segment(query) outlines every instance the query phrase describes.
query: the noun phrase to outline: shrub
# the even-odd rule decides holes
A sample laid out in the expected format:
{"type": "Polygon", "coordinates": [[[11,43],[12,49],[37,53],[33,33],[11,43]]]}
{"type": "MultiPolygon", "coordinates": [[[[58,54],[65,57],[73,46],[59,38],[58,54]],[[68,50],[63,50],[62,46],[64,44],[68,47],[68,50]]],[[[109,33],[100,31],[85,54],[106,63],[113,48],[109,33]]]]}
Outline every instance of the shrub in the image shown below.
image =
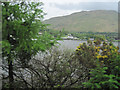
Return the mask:
{"type": "Polygon", "coordinates": [[[89,81],[83,83],[86,88],[92,88],[90,89],[98,88],[103,89],[107,88],[111,89],[120,88],[120,72],[119,74],[120,70],[120,53],[118,51],[119,48],[114,46],[112,43],[101,42],[100,40],[96,40],[93,42],[89,40],[88,40],[87,44],[84,43],[79,45],[76,50],[76,54],[78,58],[81,63],[84,62],[83,64],[86,65],[87,63],[87,67],[88,67],[90,71],[90,75],[88,75],[89,77],[89,81]]]}
{"type": "MultiPolygon", "coordinates": [[[[74,88],[78,86],[78,85],[82,86],[82,82],[84,82],[88,80],[87,77],[87,73],[89,72],[86,72],[86,68],[85,68],[80,64],[79,63],[76,58],[74,54],[74,53],[67,51],[69,50],[64,50],[62,51],[56,48],[49,49],[51,50],[44,52],[41,52],[36,56],[30,60],[30,63],[26,64],[27,65],[23,67],[23,66],[19,60],[14,65],[15,70],[14,71],[16,72],[15,79],[15,86],[18,88],[63,88],[72,87],[74,88]]],[[[3,86],[5,86],[4,84],[3,86]]]]}
{"type": "Polygon", "coordinates": [[[85,43],[79,45],[76,50],[76,55],[80,62],[81,63],[82,63],[89,68],[93,68],[96,67],[96,59],[98,59],[100,64],[103,65],[109,66],[111,61],[110,59],[114,58],[115,57],[119,54],[118,51],[119,48],[114,46],[112,43],[101,42],[100,40],[96,40],[93,42],[89,40],[88,39],[87,44],[85,43]]]}
{"type": "Polygon", "coordinates": [[[48,54],[43,54],[45,55],[40,57],[40,54],[38,58],[34,59],[33,60],[33,65],[35,65],[34,68],[36,68],[37,72],[41,75],[39,76],[34,76],[34,80],[36,81],[36,80],[38,81],[34,84],[37,85],[38,85],[37,87],[39,87],[39,84],[38,86],[39,83],[41,87],[47,87],[47,88],[51,87],[55,88],[62,87],[60,88],[74,87],[74,88],[78,86],[78,85],[82,85],[82,81],[83,82],[87,81],[86,72],[84,71],[86,71],[84,67],[80,64],[79,63],[75,57],[74,53],[67,51],[69,50],[64,50],[62,51],[55,48],[53,48],[48,52],[46,53],[48,54]]]}
{"type": "Polygon", "coordinates": [[[91,74],[90,79],[88,82],[85,82],[83,83],[85,87],[93,89],[97,88],[102,89],[107,89],[105,88],[112,89],[120,88],[120,81],[119,83],[120,77],[116,75],[111,73],[112,74],[109,74],[107,73],[108,67],[100,67],[98,66],[97,68],[93,69],[92,70],[90,73],[91,74]]]}

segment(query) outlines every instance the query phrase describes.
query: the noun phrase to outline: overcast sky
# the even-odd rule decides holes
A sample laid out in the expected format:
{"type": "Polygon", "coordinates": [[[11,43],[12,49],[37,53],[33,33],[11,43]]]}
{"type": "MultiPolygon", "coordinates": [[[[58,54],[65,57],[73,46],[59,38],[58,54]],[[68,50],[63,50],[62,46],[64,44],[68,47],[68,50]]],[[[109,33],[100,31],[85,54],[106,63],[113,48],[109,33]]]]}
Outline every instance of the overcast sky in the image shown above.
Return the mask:
{"type": "Polygon", "coordinates": [[[116,10],[117,12],[118,8],[118,4],[119,0],[41,0],[44,4],[43,9],[45,13],[46,11],[47,15],[46,14],[45,19],[48,19],[54,17],[68,15],[75,12],[85,11],[94,10],[116,10]]]}

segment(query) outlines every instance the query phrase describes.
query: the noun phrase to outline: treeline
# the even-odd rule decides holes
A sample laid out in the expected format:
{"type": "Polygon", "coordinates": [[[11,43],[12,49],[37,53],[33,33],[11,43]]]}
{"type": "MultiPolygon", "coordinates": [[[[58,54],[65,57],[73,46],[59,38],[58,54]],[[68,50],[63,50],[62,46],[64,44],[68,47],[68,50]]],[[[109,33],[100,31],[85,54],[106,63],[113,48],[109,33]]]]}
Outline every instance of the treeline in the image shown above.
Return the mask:
{"type": "MultiPolygon", "coordinates": [[[[48,29],[43,30],[50,34],[54,36],[54,37],[58,37],[60,34],[60,36],[64,36],[69,34],[69,32],[64,30],[65,29],[61,30],[56,30],[48,29]]],[[[39,31],[42,32],[42,30],[39,31]]]]}
{"type": "Polygon", "coordinates": [[[64,30],[64,29],[60,31],[59,30],[55,30],[47,29],[46,31],[55,37],[58,37],[56,36],[61,35],[63,37],[69,34],[70,34],[74,37],[76,37],[80,39],[81,40],[87,40],[91,38],[103,40],[102,41],[106,40],[109,41],[118,41],[118,33],[116,32],[69,32],[64,30]]]}
{"type": "Polygon", "coordinates": [[[80,39],[81,40],[88,40],[90,38],[99,39],[103,41],[105,40],[110,41],[118,41],[118,33],[116,32],[70,32],[63,30],[59,31],[57,30],[53,30],[47,29],[49,30],[45,30],[54,36],[57,37],[60,33],[62,37],[63,35],[63,37],[69,34],[70,34],[74,37],[76,37],[80,39]]]}
{"type": "Polygon", "coordinates": [[[73,36],[81,39],[84,40],[84,39],[87,40],[90,38],[99,39],[103,40],[114,41],[118,40],[118,33],[114,32],[78,32],[76,33],[72,33],[73,36]]]}

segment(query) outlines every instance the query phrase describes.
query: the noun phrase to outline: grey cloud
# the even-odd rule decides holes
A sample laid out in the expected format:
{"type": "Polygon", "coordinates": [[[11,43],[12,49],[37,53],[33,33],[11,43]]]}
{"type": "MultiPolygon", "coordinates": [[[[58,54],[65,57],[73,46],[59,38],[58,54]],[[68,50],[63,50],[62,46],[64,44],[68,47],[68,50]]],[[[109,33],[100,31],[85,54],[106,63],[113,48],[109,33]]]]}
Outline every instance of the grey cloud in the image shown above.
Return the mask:
{"type": "Polygon", "coordinates": [[[117,12],[118,8],[118,3],[116,2],[80,2],[82,3],[74,4],[75,3],[64,4],[50,3],[51,8],[52,7],[54,7],[64,10],[116,10],[117,12]]]}

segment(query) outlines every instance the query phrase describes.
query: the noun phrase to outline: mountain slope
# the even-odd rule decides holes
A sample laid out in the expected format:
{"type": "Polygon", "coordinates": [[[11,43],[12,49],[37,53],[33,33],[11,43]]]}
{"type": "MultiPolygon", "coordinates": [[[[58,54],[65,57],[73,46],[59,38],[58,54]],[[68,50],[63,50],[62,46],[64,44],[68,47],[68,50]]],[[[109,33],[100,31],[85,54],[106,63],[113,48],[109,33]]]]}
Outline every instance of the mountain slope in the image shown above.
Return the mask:
{"type": "Polygon", "coordinates": [[[52,18],[44,21],[44,23],[48,24],[52,24],[47,28],[58,30],[62,30],[63,28],[67,31],[74,32],[91,32],[89,31],[94,32],[117,32],[118,30],[118,13],[116,11],[108,10],[97,10],[93,11],[85,11],[74,13],[70,15],[58,17],[52,18]]]}

